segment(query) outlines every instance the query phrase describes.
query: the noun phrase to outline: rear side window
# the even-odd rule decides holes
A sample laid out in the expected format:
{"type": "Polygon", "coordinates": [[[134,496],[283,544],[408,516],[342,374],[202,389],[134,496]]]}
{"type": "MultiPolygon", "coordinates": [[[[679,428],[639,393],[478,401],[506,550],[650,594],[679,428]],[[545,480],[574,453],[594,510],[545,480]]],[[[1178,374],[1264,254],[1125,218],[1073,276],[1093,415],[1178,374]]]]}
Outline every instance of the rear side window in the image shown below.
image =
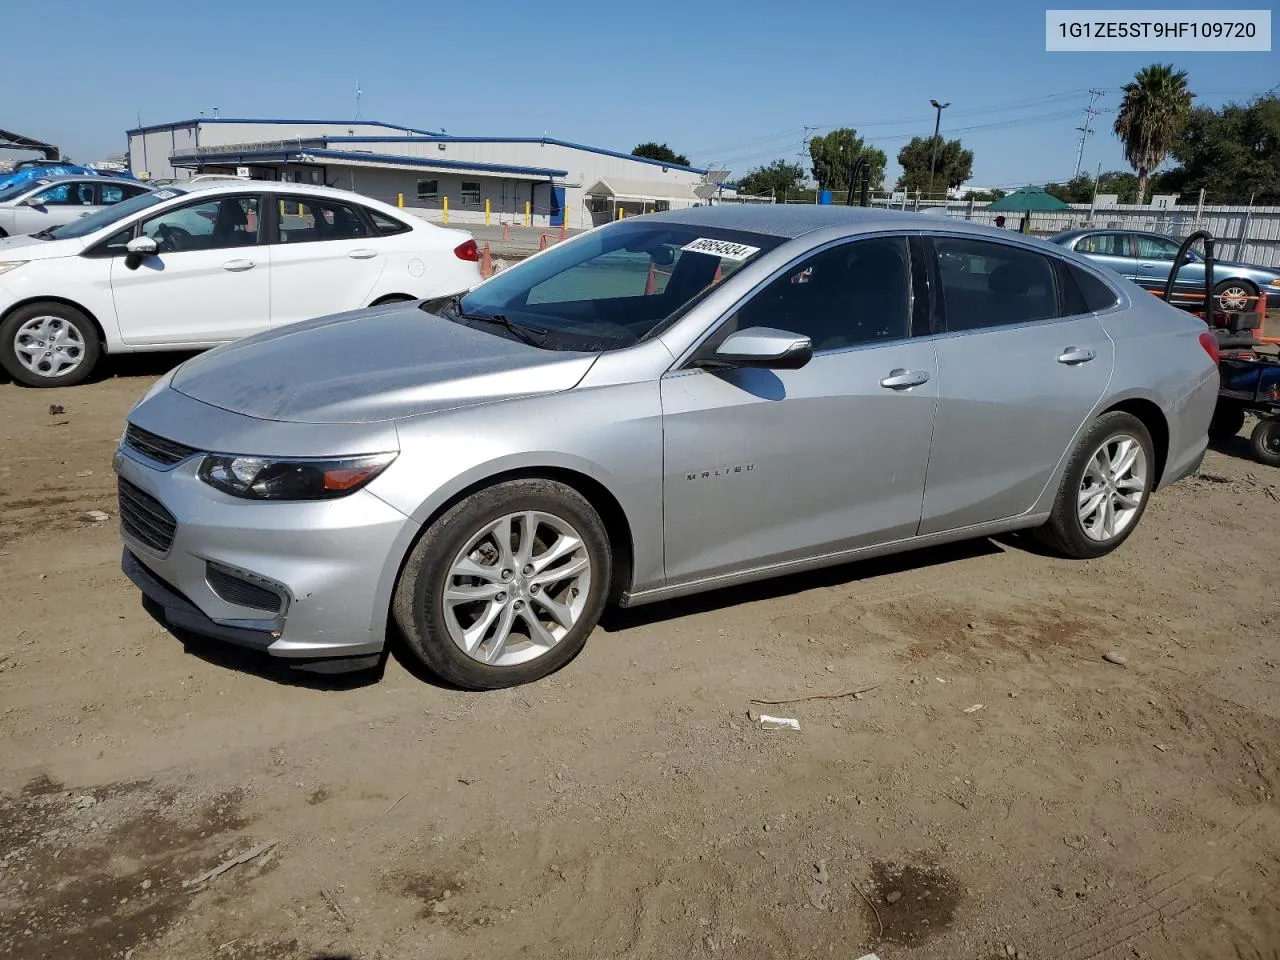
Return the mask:
{"type": "Polygon", "coordinates": [[[411,227],[397,219],[374,210],[363,208],[373,225],[375,232],[380,235],[393,235],[409,231],[411,227]]]}
{"type": "Polygon", "coordinates": [[[275,242],[288,243],[323,242],[333,240],[346,240],[368,236],[370,232],[364,221],[353,207],[347,204],[323,198],[300,198],[284,197],[279,200],[278,233],[275,242]]]}
{"type": "Polygon", "coordinates": [[[946,329],[954,332],[996,327],[1058,317],[1057,298],[1050,261],[1041,254],[1008,245],[984,241],[935,236],[934,245],[940,274],[946,329]]]}
{"type": "Polygon", "coordinates": [[[1067,269],[1082,297],[1087,311],[1094,312],[1105,310],[1115,305],[1118,301],[1118,296],[1107,284],[1090,273],[1075,266],[1068,264],[1067,269]]]}
{"type": "Polygon", "coordinates": [[[1129,250],[1126,236],[1122,234],[1093,234],[1081,238],[1074,247],[1077,252],[1088,254],[1121,257],[1129,257],[1129,250]]]}

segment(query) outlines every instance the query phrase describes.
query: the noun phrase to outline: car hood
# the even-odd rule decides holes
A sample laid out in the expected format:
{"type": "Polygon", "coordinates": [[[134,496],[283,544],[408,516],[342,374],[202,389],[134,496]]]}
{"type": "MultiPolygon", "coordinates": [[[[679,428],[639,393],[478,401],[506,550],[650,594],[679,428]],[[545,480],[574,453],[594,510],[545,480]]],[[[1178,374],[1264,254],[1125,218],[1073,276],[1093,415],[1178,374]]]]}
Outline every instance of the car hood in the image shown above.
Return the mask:
{"type": "Polygon", "coordinates": [[[28,235],[0,238],[0,260],[13,258],[26,260],[47,259],[78,255],[83,248],[82,241],[78,239],[54,240],[41,240],[28,235]]]}
{"type": "Polygon", "coordinates": [[[294,324],[220,347],[185,362],[176,372],[170,386],[193,399],[260,419],[315,423],[368,422],[397,419],[489,401],[568,390],[581,380],[598,355],[544,350],[479,329],[458,324],[409,305],[399,304],[350,312],[294,324]]]}

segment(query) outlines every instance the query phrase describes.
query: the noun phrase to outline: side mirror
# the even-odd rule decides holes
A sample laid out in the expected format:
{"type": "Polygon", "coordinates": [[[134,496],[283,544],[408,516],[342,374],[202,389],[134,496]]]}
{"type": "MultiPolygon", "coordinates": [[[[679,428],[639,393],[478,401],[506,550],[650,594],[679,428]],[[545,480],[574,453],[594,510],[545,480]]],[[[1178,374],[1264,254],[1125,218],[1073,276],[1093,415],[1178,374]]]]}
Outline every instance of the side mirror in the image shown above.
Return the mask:
{"type": "Polygon", "coordinates": [[[797,369],[803,367],[812,359],[813,349],[810,339],[801,335],[766,327],[751,327],[732,334],[723,341],[712,356],[703,362],[702,366],[777,369],[797,369]]]}
{"type": "Polygon", "coordinates": [[[153,238],[146,236],[138,236],[127,242],[124,264],[129,270],[136,270],[145,258],[156,255],[159,249],[157,243],[153,238]]]}
{"type": "Polygon", "coordinates": [[[35,208],[41,208],[45,206],[45,202],[42,196],[38,194],[24,199],[20,205],[23,206],[35,208]]]}

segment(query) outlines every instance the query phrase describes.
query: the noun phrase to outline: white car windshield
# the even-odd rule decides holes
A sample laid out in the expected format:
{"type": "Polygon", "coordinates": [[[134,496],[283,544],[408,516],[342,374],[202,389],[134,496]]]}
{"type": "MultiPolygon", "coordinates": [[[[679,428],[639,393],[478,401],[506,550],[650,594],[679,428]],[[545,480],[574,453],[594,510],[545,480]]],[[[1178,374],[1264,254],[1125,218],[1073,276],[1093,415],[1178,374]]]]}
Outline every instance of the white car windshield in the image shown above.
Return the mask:
{"type": "Polygon", "coordinates": [[[46,230],[34,235],[43,239],[69,239],[87,236],[124,218],[155,205],[178,196],[184,195],[186,191],[171,187],[141,194],[104,208],[95,213],[84,216],[65,225],[46,230]]]}

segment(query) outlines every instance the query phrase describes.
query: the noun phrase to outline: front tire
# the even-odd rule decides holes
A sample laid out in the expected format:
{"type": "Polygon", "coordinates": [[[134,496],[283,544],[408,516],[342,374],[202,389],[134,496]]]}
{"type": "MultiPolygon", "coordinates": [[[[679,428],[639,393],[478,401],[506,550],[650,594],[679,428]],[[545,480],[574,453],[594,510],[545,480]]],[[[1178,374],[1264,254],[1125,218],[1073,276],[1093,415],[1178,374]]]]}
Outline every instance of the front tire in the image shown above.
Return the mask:
{"type": "Polygon", "coordinates": [[[411,651],[437,676],[463,689],[492,690],[536,681],[563,667],[579,653],[603,612],[613,571],[607,529],[591,504],[571,487],[550,480],[526,479],[502,483],[477,492],[450,508],[429,527],[410,553],[398,581],[391,609],[411,651]]]}
{"type": "Polygon", "coordinates": [[[1102,557],[1115,549],[1133,532],[1146,508],[1154,481],[1155,456],[1149,432],[1139,419],[1122,411],[1113,411],[1100,417],[1086,430],[1073,451],[1048,522],[1036,531],[1038,537],[1050,547],[1068,557],[1082,559],[1102,557]]]}
{"type": "Polygon", "coordinates": [[[1280,467],[1280,418],[1274,417],[1260,420],[1251,433],[1251,446],[1254,457],[1260,462],[1271,466],[1280,467]]]}
{"type": "Polygon", "coordinates": [[[101,354],[101,343],[97,330],[86,314],[74,307],[59,302],[37,302],[15,309],[0,325],[0,364],[15,381],[34,387],[57,387],[78,384],[90,375],[101,354]]]}

